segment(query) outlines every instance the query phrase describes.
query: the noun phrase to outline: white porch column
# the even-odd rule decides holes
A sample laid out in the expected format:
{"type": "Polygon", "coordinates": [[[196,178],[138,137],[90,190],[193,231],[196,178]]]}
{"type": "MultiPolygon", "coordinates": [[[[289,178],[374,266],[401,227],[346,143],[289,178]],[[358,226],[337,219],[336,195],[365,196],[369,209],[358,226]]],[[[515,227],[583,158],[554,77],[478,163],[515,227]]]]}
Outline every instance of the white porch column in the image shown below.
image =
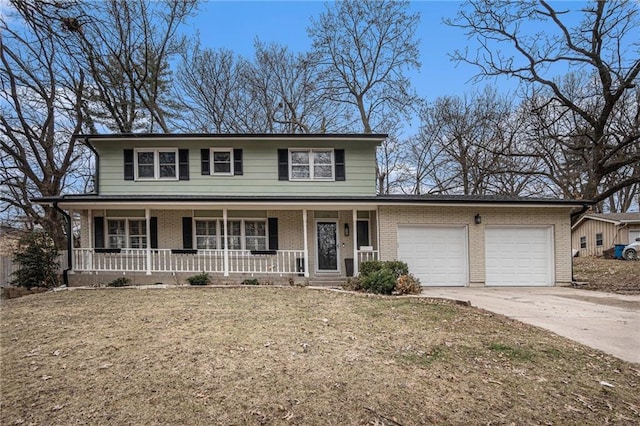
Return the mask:
{"type": "Polygon", "coordinates": [[[146,275],[151,275],[152,264],[151,255],[151,240],[150,209],[145,207],[146,236],[146,275]]]}
{"type": "Polygon", "coordinates": [[[308,278],[309,276],[309,261],[308,238],[308,225],[307,210],[303,208],[303,230],[304,252],[304,276],[308,278]]]}
{"type": "Polygon", "coordinates": [[[72,271],[75,262],[73,258],[75,242],[74,239],[74,220],[75,210],[68,210],[70,224],[69,227],[70,234],[66,237],[72,242],[67,245],[67,250],[70,250],[70,253],[67,253],[66,259],[69,263],[66,268],[71,268],[72,271]]]}
{"type": "MultiPolygon", "coordinates": [[[[85,242],[81,242],[81,246],[82,248],[86,247],[92,249],[89,253],[89,262],[88,266],[92,272],[94,269],[94,254],[95,248],[93,239],[94,237],[94,231],[93,227],[94,225],[93,214],[93,210],[89,209],[87,213],[87,217],[88,225],[87,223],[88,235],[88,246],[85,246],[85,242]]],[[[86,267],[87,265],[83,255],[81,256],[83,264],[82,267],[86,267]]],[[[75,262],[75,256],[73,256],[73,262],[75,262]]],[[[84,251],[79,252],[84,254],[84,251]]],[[[73,265],[75,269],[76,265],[73,265]]]]}
{"type": "Polygon", "coordinates": [[[223,266],[224,276],[227,277],[229,276],[229,258],[228,243],[229,243],[227,235],[228,231],[227,220],[227,208],[223,208],[223,245],[224,249],[223,254],[224,257],[223,262],[223,266]]]}
{"type": "Polygon", "coordinates": [[[352,225],[353,247],[353,253],[354,263],[353,261],[354,266],[353,275],[357,277],[359,270],[358,248],[357,243],[357,210],[353,208],[352,213],[352,225]]]}

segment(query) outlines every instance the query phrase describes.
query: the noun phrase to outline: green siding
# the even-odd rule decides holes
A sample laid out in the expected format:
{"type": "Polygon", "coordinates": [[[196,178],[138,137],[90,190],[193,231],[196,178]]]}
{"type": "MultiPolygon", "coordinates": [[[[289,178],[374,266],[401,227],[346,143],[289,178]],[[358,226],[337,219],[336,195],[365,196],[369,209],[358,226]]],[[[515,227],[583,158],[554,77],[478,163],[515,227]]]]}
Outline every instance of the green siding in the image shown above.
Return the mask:
{"type": "Polygon", "coordinates": [[[351,142],[287,141],[280,142],[270,141],[237,141],[226,143],[201,141],[165,141],[153,142],[140,140],[126,141],[117,140],[96,142],[96,147],[100,155],[100,195],[124,195],[139,194],[152,195],[169,194],[194,195],[375,195],[375,143],[357,141],[351,142]],[[323,181],[302,182],[279,181],[277,173],[277,150],[291,147],[324,148],[341,148],[345,150],[346,166],[346,181],[323,181]],[[189,158],[190,180],[186,181],[171,180],[145,181],[124,181],[123,149],[143,147],[164,148],[189,148],[189,158]],[[229,148],[243,148],[243,176],[202,176],[200,167],[200,149],[212,147],[229,148]]]}

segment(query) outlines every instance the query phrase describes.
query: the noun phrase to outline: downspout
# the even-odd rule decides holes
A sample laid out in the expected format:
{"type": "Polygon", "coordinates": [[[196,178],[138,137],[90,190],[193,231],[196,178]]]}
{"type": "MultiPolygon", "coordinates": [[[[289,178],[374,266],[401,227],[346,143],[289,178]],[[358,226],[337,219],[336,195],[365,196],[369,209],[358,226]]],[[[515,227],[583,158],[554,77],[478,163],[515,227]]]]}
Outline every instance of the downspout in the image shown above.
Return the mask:
{"type": "Polygon", "coordinates": [[[94,146],[89,142],[89,138],[85,136],[84,141],[84,143],[93,153],[95,157],[95,161],[94,184],[94,191],[92,191],[96,194],[99,194],[99,172],[100,158],[98,153],[94,146]]]}
{"type": "MultiPolygon", "coordinates": [[[[572,225],[574,221],[574,219],[578,217],[584,213],[590,208],[591,204],[585,203],[584,202],[581,209],[575,212],[571,213],[570,217],[571,223],[572,225]]],[[[572,252],[571,261],[571,278],[572,282],[576,281],[574,274],[573,258],[573,254],[572,252]]]]}
{"type": "Polygon", "coordinates": [[[66,223],[67,239],[67,268],[63,270],[63,281],[64,285],[68,287],[69,283],[68,278],[68,273],[72,268],[72,253],[73,245],[72,224],[70,215],[63,210],[58,206],[58,201],[54,201],[53,206],[55,210],[62,214],[65,219],[66,223]]]}

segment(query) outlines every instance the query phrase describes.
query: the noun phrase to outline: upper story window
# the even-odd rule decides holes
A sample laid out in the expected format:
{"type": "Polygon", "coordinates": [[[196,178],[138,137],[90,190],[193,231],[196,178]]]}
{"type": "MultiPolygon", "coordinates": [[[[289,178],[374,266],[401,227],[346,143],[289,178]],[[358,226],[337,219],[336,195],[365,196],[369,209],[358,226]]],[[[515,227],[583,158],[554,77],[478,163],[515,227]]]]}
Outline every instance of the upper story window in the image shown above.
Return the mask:
{"type": "Polygon", "coordinates": [[[278,181],[345,181],[346,172],[345,153],[345,149],[333,149],[325,148],[321,149],[303,148],[293,148],[289,149],[278,149],[277,153],[278,181]]]}
{"type": "Polygon", "coordinates": [[[211,162],[213,166],[211,172],[212,175],[233,175],[233,168],[234,162],[232,149],[219,149],[215,148],[211,150],[211,162]]]}
{"type": "Polygon", "coordinates": [[[289,171],[290,180],[334,180],[334,151],[331,149],[290,149],[290,173],[289,171]]]}
{"type": "Polygon", "coordinates": [[[219,148],[208,148],[204,149],[201,149],[201,175],[224,176],[234,176],[243,175],[243,149],[219,148]]]}
{"type": "Polygon", "coordinates": [[[178,179],[178,150],[173,148],[159,149],[144,149],[135,149],[135,165],[136,179],[142,180],[149,179],[169,179],[173,180],[178,179]]]}

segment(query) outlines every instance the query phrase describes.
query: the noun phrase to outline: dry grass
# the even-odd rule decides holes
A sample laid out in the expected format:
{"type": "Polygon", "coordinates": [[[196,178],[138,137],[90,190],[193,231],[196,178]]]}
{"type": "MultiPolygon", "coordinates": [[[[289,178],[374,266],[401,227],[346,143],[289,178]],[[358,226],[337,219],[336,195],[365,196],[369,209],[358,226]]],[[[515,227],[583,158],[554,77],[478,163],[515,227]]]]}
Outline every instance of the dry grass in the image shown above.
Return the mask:
{"type": "Polygon", "coordinates": [[[251,288],[180,288],[176,289],[112,289],[67,291],[29,296],[2,302],[1,347],[1,424],[108,424],[340,424],[637,424],[640,420],[640,368],[544,331],[485,311],[440,301],[412,298],[384,298],[305,289],[251,288]]]}
{"type": "Polygon", "coordinates": [[[586,289],[624,294],[640,294],[640,261],[625,261],[614,259],[608,259],[592,257],[578,257],[573,259],[574,273],[574,278],[579,282],[586,282],[587,284],[581,287],[586,289]]]}

